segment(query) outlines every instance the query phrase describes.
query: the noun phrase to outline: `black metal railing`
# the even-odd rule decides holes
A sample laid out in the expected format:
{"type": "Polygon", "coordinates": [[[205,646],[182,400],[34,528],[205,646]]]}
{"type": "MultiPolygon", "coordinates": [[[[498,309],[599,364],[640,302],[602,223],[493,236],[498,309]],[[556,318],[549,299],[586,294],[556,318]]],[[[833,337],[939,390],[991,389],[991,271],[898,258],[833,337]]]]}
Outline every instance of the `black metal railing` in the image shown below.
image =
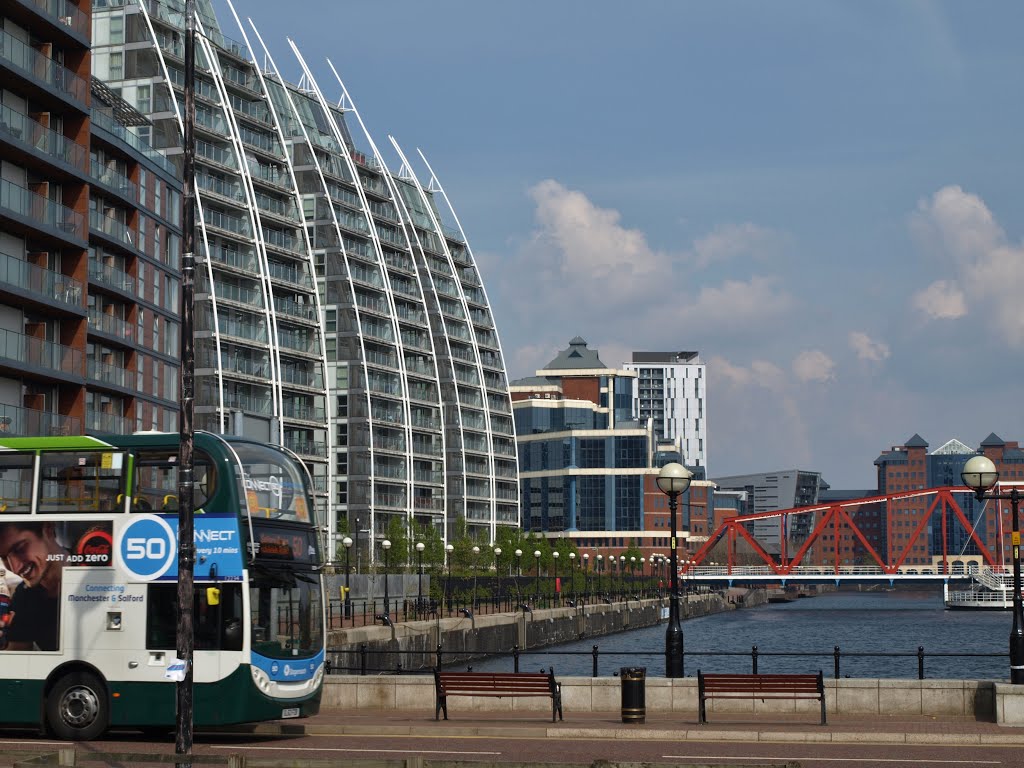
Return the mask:
{"type": "MultiPolygon", "coordinates": [[[[616,657],[632,660],[636,658],[636,651],[607,651],[602,653],[596,644],[588,651],[544,650],[525,650],[516,645],[506,651],[486,653],[474,653],[461,650],[445,650],[439,645],[435,650],[401,651],[371,649],[366,642],[353,651],[327,650],[327,674],[430,674],[436,668],[467,665],[471,670],[473,661],[507,656],[513,671],[519,673],[524,658],[577,657],[591,657],[591,677],[600,677],[601,661],[608,663],[616,657]]],[[[1009,654],[1001,652],[950,652],[938,651],[926,652],[923,646],[907,652],[844,651],[837,645],[830,651],[788,651],[774,652],[762,651],[755,644],[750,651],[684,651],[684,657],[734,657],[750,659],[749,670],[758,674],[758,661],[763,656],[817,659],[831,658],[833,662],[833,678],[842,678],[842,659],[869,658],[913,659],[916,663],[917,680],[926,680],[926,658],[982,658],[1007,659],[1009,654]]]]}

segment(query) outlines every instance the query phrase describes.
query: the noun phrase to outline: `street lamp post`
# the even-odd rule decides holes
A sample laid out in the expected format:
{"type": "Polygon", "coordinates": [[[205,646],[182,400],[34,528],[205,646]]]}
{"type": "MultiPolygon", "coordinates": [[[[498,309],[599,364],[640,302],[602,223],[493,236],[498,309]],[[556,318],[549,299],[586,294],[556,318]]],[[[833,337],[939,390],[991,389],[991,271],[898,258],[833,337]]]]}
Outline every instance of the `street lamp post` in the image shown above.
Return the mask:
{"type": "Polygon", "coordinates": [[[540,564],[541,554],[540,550],[535,550],[533,554],[534,554],[536,562],[535,596],[535,606],[539,606],[540,598],[540,564]]]}
{"type": "Polygon", "coordinates": [[[422,559],[425,548],[425,544],[422,542],[417,542],[415,548],[417,553],[418,567],[418,591],[416,615],[419,617],[422,610],[423,604],[422,586],[423,568],[422,559]]]}
{"type": "Polygon", "coordinates": [[[381,546],[384,551],[384,609],[385,625],[390,619],[390,611],[389,594],[388,579],[389,557],[389,551],[391,547],[391,543],[389,539],[385,539],[381,542],[381,546]]]}
{"type": "Polygon", "coordinates": [[[472,547],[473,559],[473,585],[471,601],[471,610],[475,613],[477,609],[476,602],[478,567],[478,558],[480,551],[479,546],[475,545],[472,547]]]}
{"type": "Polygon", "coordinates": [[[597,587],[598,596],[603,597],[603,562],[604,558],[602,554],[597,554],[596,559],[595,567],[598,582],[597,587]]]}
{"type": "Polygon", "coordinates": [[[454,550],[454,546],[452,544],[448,544],[445,548],[448,562],[448,577],[446,587],[448,609],[449,615],[452,613],[452,607],[453,597],[451,589],[452,565],[452,554],[454,550]]]}
{"type": "Polygon", "coordinates": [[[584,604],[586,604],[589,599],[589,591],[590,587],[589,576],[589,563],[590,557],[589,553],[584,553],[582,556],[582,564],[584,571],[584,604]]]}
{"type": "Polygon", "coordinates": [[[670,564],[671,592],[669,610],[669,620],[666,633],[665,657],[667,678],[683,677],[684,671],[684,639],[679,616],[679,591],[677,567],[677,501],[680,494],[686,492],[692,480],[692,473],[679,463],[673,462],[662,467],[657,478],[658,488],[669,497],[671,523],[670,554],[670,564]]]}
{"type": "Polygon", "coordinates": [[[576,599],[576,594],[575,583],[576,573],[575,569],[576,565],[576,553],[571,551],[569,554],[570,564],[571,593],[571,599],[575,605],[576,599]]]}
{"type": "Polygon", "coordinates": [[[495,575],[496,573],[497,584],[498,600],[502,600],[502,577],[499,562],[500,555],[502,554],[502,549],[499,547],[495,547],[493,551],[494,555],[495,575]]]}
{"type": "Polygon", "coordinates": [[[997,483],[999,474],[995,464],[987,457],[979,455],[968,459],[963,468],[961,475],[964,484],[973,490],[978,500],[1009,500],[1011,505],[1011,537],[1013,578],[1012,627],[1009,640],[1010,680],[1011,684],[1024,684],[1024,607],[1022,607],[1019,517],[1019,507],[1021,495],[1016,486],[1008,493],[993,493],[989,492],[997,483]]]}
{"type": "Polygon", "coordinates": [[[620,588],[623,597],[625,597],[626,588],[627,590],[625,567],[626,559],[624,555],[620,555],[619,560],[620,588]]]}
{"type": "Polygon", "coordinates": [[[350,616],[351,612],[350,595],[350,553],[353,542],[352,538],[345,536],[342,541],[345,548],[345,553],[346,557],[345,564],[345,593],[343,605],[343,618],[350,616]]]}
{"type": "Polygon", "coordinates": [[[559,599],[560,595],[558,577],[558,566],[559,554],[558,550],[553,550],[552,555],[554,566],[554,572],[553,593],[554,605],[557,607],[559,603],[559,599]]]}

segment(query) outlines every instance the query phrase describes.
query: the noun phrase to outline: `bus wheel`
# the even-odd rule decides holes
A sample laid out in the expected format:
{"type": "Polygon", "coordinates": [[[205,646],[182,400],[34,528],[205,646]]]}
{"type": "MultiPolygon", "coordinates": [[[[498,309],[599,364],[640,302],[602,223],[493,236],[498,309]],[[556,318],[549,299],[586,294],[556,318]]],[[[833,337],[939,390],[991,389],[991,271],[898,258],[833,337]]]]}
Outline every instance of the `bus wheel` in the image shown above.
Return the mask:
{"type": "Polygon", "coordinates": [[[46,703],[46,719],[51,732],[57,738],[64,740],[90,740],[96,738],[106,731],[109,723],[109,708],[104,687],[96,676],[87,672],[73,672],[60,679],[50,693],[46,703]]]}

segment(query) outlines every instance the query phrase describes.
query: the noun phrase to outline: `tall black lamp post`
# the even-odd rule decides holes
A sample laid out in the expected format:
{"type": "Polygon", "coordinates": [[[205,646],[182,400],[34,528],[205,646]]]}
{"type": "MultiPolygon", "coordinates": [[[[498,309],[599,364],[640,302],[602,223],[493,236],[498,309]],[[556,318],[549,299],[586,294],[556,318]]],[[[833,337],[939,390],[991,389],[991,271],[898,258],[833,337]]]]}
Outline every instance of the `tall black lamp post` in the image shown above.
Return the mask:
{"type": "Polygon", "coordinates": [[[541,554],[540,550],[535,550],[533,554],[534,554],[536,562],[535,596],[535,605],[539,606],[540,598],[540,566],[541,554]]]}
{"type": "Polygon", "coordinates": [[[453,595],[451,589],[452,565],[452,555],[455,547],[451,544],[447,544],[445,548],[448,561],[448,571],[447,588],[446,586],[448,609],[449,615],[451,614],[453,606],[453,595]]]}
{"type": "Polygon", "coordinates": [[[389,551],[392,545],[389,539],[384,539],[381,543],[384,556],[384,609],[385,625],[390,621],[389,585],[388,587],[389,551]]]}
{"type": "Polygon", "coordinates": [[[601,554],[597,554],[596,557],[595,570],[597,574],[597,593],[599,597],[603,597],[603,582],[602,578],[603,574],[603,566],[604,556],[601,554]]]}
{"type": "Polygon", "coordinates": [[[353,542],[352,538],[347,536],[341,541],[345,548],[345,592],[343,604],[343,617],[347,617],[351,615],[350,592],[350,553],[353,542]]]}
{"type": "Polygon", "coordinates": [[[422,559],[425,546],[424,542],[416,542],[415,547],[417,553],[418,583],[418,592],[416,614],[418,618],[423,608],[422,581],[423,573],[423,568],[422,559]]]}
{"type": "Polygon", "coordinates": [[[590,554],[585,552],[582,556],[582,565],[584,572],[584,605],[588,601],[590,596],[589,567],[590,554]]]}
{"type": "Polygon", "coordinates": [[[497,588],[498,600],[502,601],[502,576],[500,568],[500,556],[503,550],[499,547],[494,547],[493,551],[494,555],[494,564],[497,583],[497,588]]]}
{"type": "Polygon", "coordinates": [[[658,488],[669,497],[670,517],[671,517],[670,560],[671,593],[669,608],[669,620],[666,635],[665,657],[667,678],[683,677],[684,671],[684,641],[679,614],[679,590],[677,564],[677,504],[678,496],[689,488],[692,478],[692,473],[679,463],[673,462],[662,467],[657,478],[658,488]]]}
{"type": "Polygon", "coordinates": [[[559,599],[560,595],[558,577],[558,562],[560,554],[557,550],[553,550],[552,553],[554,568],[553,594],[554,604],[557,607],[559,603],[559,599]]]}
{"type": "Polygon", "coordinates": [[[627,587],[626,580],[626,559],[624,555],[620,555],[619,560],[620,589],[624,598],[627,587]]]}
{"type": "Polygon", "coordinates": [[[1024,684],[1024,606],[1022,608],[1019,517],[1019,504],[1022,496],[1015,486],[1009,493],[992,493],[988,492],[997,484],[999,474],[995,464],[986,456],[977,455],[971,458],[965,463],[961,475],[964,484],[973,490],[978,500],[1009,500],[1011,505],[1011,537],[1013,578],[1012,627],[1009,640],[1010,680],[1011,684],[1024,684]]]}
{"type": "Polygon", "coordinates": [[[471,608],[474,612],[477,610],[476,601],[477,586],[478,566],[478,558],[480,551],[480,547],[475,545],[472,547],[473,559],[473,583],[471,608]]]}
{"type": "Polygon", "coordinates": [[[570,552],[568,556],[570,560],[570,565],[569,569],[571,582],[571,598],[574,604],[576,601],[576,594],[575,583],[576,573],[575,569],[576,565],[576,552],[570,552]]]}

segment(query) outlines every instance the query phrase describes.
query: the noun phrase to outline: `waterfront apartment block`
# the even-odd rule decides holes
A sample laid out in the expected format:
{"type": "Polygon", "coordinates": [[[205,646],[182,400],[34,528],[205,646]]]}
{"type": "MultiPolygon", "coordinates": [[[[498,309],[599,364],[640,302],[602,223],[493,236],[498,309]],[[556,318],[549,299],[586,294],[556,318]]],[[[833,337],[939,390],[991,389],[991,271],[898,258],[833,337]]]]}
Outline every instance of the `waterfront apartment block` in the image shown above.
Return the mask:
{"type": "MultiPolygon", "coordinates": [[[[497,525],[519,525],[518,478],[511,404],[500,345],[486,293],[469,245],[440,182],[422,154],[412,163],[393,140],[388,153],[398,170],[391,171],[334,68],[321,85],[294,44],[286,66],[302,75],[290,83],[253,24],[239,24],[235,41],[223,33],[208,0],[199,0],[196,117],[198,217],[196,427],[247,434],[286,445],[308,462],[325,506],[330,540],[368,530],[379,542],[393,525],[436,528],[447,537],[457,519],[464,517],[471,532],[491,542],[497,525]]],[[[95,69],[152,124],[134,129],[180,165],[182,128],[184,4],[179,0],[151,0],[138,4],[95,0],[95,69]]]]}
{"type": "Polygon", "coordinates": [[[687,466],[707,468],[707,418],[706,367],[695,350],[679,352],[633,352],[631,362],[623,364],[623,369],[635,372],[632,395],[634,415],[641,420],[652,419],[655,438],[672,442],[683,457],[687,466]]]}
{"type": "MultiPolygon", "coordinates": [[[[661,465],[682,459],[673,445],[659,446],[650,419],[634,419],[631,402],[637,372],[608,368],[581,337],[577,337],[535,376],[510,383],[519,452],[522,528],[554,538],[571,538],[580,550],[591,549],[606,556],[635,545],[647,556],[658,553],[667,555],[672,531],[667,497],[657,489],[656,478],[661,465]]],[[[689,491],[678,499],[677,531],[684,532],[690,515],[704,516],[710,490],[700,467],[691,467],[697,476],[689,491]]]]}
{"type": "Polygon", "coordinates": [[[11,435],[62,435],[178,428],[178,301],[180,241],[180,184],[171,165],[128,131],[146,119],[91,73],[89,0],[8,0],[0,9],[0,312],[0,433],[11,435]]]}

